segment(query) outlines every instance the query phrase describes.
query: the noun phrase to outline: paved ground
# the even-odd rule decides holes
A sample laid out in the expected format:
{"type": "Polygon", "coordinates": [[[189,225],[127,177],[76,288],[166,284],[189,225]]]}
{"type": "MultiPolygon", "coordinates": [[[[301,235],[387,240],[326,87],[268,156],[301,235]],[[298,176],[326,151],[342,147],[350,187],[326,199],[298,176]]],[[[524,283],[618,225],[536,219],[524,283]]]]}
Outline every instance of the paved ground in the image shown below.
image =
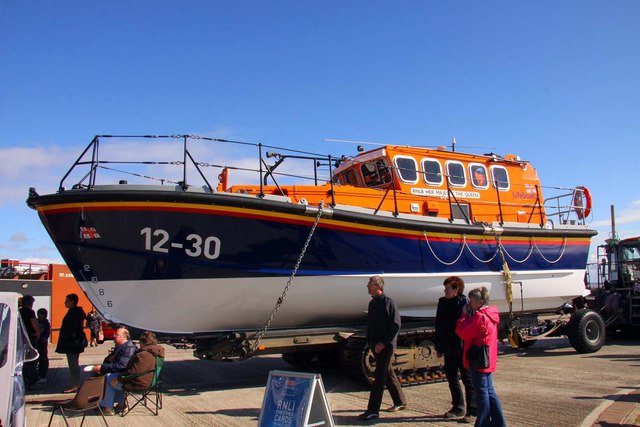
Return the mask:
{"type": "MultiPolygon", "coordinates": [[[[528,350],[514,350],[501,345],[501,354],[494,380],[509,426],[571,426],[588,427],[627,426],[640,425],[640,340],[611,340],[596,354],[578,355],[563,338],[538,342],[528,350]]],[[[136,409],[124,418],[108,417],[111,426],[174,426],[178,425],[237,426],[257,426],[269,370],[294,370],[278,357],[265,357],[234,363],[202,361],[193,358],[190,351],[168,347],[164,375],[164,407],[157,418],[143,409],[136,409]]],[[[450,396],[446,382],[404,388],[410,406],[408,410],[393,414],[383,414],[376,424],[388,426],[461,426],[460,422],[446,420],[441,416],[449,407],[450,396]]],[[[321,373],[335,424],[339,426],[358,426],[367,424],[357,419],[357,415],[366,407],[368,391],[360,384],[344,378],[338,370],[326,370],[321,373]]],[[[67,360],[51,351],[51,368],[48,384],[30,392],[27,397],[27,426],[47,426],[51,413],[51,401],[63,399],[67,396],[59,393],[68,383],[67,360]]],[[[99,363],[111,346],[104,344],[97,348],[90,348],[80,357],[81,365],[99,363]]],[[[84,423],[90,427],[103,424],[99,416],[91,415],[84,423]]],[[[52,425],[64,426],[62,418],[57,414],[52,425]]],[[[383,405],[391,404],[387,393],[383,405]]]]}

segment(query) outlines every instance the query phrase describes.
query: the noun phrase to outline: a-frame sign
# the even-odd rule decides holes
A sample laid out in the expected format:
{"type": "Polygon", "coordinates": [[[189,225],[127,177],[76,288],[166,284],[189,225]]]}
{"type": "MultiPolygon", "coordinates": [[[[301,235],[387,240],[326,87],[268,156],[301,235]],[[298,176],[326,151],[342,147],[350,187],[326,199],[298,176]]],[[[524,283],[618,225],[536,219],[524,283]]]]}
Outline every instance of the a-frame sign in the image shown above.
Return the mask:
{"type": "Polygon", "coordinates": [[[321,376],[317,374],[282,371],[270,371],[268,379],[259,420],[257,427],[335,427],[322,381],[321,376]]]}

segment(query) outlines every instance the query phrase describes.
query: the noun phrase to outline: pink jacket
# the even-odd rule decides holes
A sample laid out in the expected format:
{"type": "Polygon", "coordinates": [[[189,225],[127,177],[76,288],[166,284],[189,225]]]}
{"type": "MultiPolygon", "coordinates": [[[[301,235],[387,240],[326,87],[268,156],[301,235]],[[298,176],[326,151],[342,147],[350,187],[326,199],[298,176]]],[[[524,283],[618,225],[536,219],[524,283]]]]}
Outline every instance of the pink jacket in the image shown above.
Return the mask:
{"type": "Polygon", "coordinates": [[[490,364],[488,368],[477,370],[480,372],[488,373],[496,371],[496,367],[498,351],[498,344],[497,337],[499,320],[499,313],[496,306],[485,307],[481,308],[475,313],[470,316],[465,312],[458,320],[456,327],[456,334],[464,340],[463,357],[463,363],[464,367],[469,368],[469,363],[467,357],[468,348],[472,345],[489,345],[490,364]]]}

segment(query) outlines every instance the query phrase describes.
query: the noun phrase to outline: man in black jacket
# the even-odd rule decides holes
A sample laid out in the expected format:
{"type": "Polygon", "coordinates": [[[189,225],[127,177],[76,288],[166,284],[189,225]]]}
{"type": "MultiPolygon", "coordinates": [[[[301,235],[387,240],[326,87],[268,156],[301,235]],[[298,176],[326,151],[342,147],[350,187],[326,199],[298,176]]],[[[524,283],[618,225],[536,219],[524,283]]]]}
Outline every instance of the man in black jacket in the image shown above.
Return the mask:
{"type": "Polygon", "coordinates": [[[444,296],[439,299],[436,314],[434,345],[439,357],[444,355],[444,367],[452,398],[452,408],[443,415],[448,419],[463,417],[465,422],[471,422],[476,414],[476,402],[470,374],[463,365],[462,356],[463,342],[455,332],[456,324],[468,302],[467,298],[464,294],[464,280],[457,276],[450,276],[444,280],[444,296]],[[465,413],[465,402],[460,384],[460,378],[464,384],[467,407],[465,413]]]}
{"type": "Polygon", "coordinates": [[[394,404],[386,411],[393,412],[406,409],[407,403],[399,382],[391,363],[397,341],[397,336],[401,325],[400,314],[394,301],[384,294],[384,280],[379,276],[374,276],[369,279],[367,286],[369,294],[372,298],[369,304],[366,335],[369,346],[375,355],[376,367],[367,410],[358,416],[362,420],[370,420],[378,418],[385,386],[391,395],[394,404]]]}

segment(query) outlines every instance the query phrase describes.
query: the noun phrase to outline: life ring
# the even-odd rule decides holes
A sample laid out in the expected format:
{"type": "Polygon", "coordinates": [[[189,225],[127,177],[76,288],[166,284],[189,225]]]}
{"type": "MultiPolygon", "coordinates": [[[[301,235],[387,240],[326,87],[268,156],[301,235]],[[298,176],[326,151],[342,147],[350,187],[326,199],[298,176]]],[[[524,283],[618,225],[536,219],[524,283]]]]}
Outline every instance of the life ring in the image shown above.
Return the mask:
{"type": "Polygon", "coordinates": [[[589,191],[586,187],[582,186],[577,186],[574,191],[573,203],[572,204],[575,211],[579,219],[583,220],[590,215],[592,206],[592,201],[591,196],[589,191]]]}

